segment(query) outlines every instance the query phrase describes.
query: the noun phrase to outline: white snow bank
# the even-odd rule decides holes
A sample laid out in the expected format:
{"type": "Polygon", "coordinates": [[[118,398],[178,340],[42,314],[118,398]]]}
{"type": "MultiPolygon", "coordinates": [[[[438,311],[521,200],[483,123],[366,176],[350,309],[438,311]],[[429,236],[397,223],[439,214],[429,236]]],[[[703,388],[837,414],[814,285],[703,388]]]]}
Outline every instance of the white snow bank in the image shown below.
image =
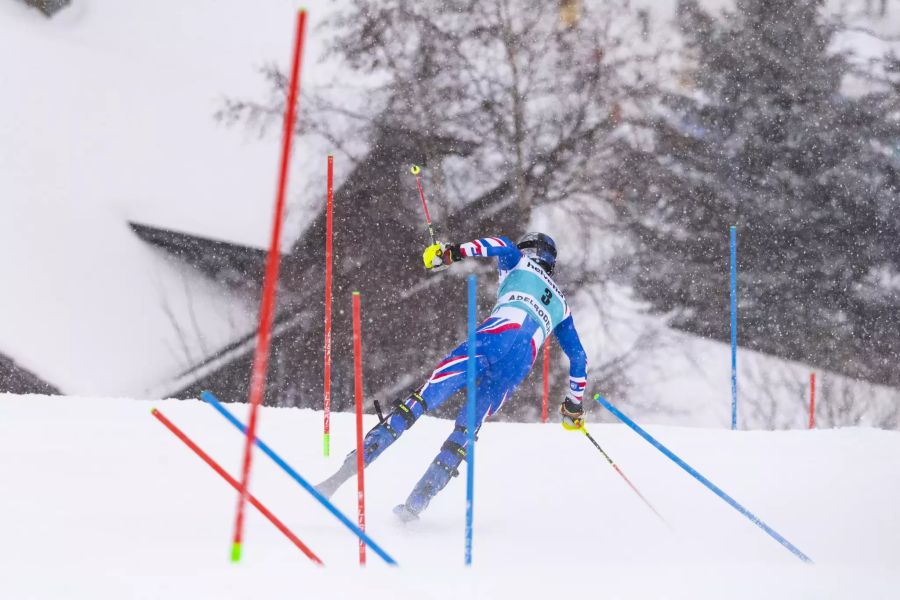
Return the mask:
{"type": "MultiPolygon", "coordinates": [[[[401,564],[398,570],[387,569],[371,551],[367,571],[356,569],[357,543],[340,525],[260,453],[255,454],[252,491],[324,560],[326,567],[318,570],[255,511],[248,514],[243,565],[230,565],[228,554],[236,494],[149,414],[155,406],[235,475],[238,470],[243,438],[211,408],[194,401],[149,402],[0,395],[0,471],[4,542],[0,547],[0,596],[39,598],[209,597],[402,598],[536,598],[552,596],[706,598],[887,597],[900,586],[900,521],[896,517],[896,500],[900,492],[900,433],[865,429],[783,432],[745,432],[649,427],[653,434],[814,559],[816,566],[806,566],[622,425],[593,425],[593,434],[634,483],[673,525],[674,534],[661,525],[586,440],[555,425],[486,424],[477,447],[474,554],[474,569],[462,568],[465,477],[454,479],[416,524],[405,528],[395,521],[390,509],[404,499],[452,427],[450,422],[425,417],[367,471],[367,531],[401,564]]],[[[307,478],[316,481],[336,467],[353,444],[352,415],[333,415],[333,458],[321,457],[321,414],[310,411],[264,408],[259,435],[307,478]]],[[[356,488],[351,481],[335,495],[335,503],[351,517],[355,514],[356,488]]],[[[246,405],[230,406],[241,419],[246,419],[246,405]]]]}

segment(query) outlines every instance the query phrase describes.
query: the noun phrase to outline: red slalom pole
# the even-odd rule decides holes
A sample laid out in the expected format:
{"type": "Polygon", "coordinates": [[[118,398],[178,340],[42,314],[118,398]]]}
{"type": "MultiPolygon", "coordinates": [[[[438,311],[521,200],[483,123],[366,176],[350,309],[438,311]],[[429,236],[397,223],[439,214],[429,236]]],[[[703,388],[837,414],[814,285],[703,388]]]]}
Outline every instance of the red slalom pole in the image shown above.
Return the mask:
{"type": "MultiPolygon", "coordinates": [[[[362,354],[361,341],[361,321],[360,294],[357,290],[352,295],[354,355],[354,382],[356,426],[357,472],[358,496],[358,525],[361,531],[365,531],[365,494],[364,471],[363,420],[362,354]]],[[[360,537],[359,544],[359,565],[366,565],[366,544],[360,537]]]]}
{"type": "Polygon", "coordinates": [[[809,414],[809,429],[815,429],[815,380],[816,382],[815,372],[810,373],[810,391],[809,414]]]}
{"type": "Polygon", "coordinates": [[[280,261],[280,240],[296,111],[306,16],[306,10],[300,10],[297,19],[292,67],[283,133],[283,141],[272,237],[267,259],[260,312],[259,331],[253,365],[249,396],[250,412],[243,456],[243,463],[230,560],[236,562],[240,561],[243,528],[244,510],[248,495],[252,450],[254,443],[258,409],[264,394],[270,343],[271,326],[275,310],[275,300],[280,261]]]}
{"type": "Polygon", "coordinates": [[[324,424],[323,453],[325,457],[330,456],[330,421],[331,399],[331,353],[332,347],[331,330],[332,308],[332,263],[333,257],[332,253],[333,233],[333,155],[327,155],[327,191],[326,214],[325,267],[325,284],[324,359],[324,424]]]}
{"type": "Polygon", "coordinates": [[[547,423],[548,419],[549,386],[549,355],[550,339],[548,338],[545,342],[543,352],[543,381],[542,400],[541,423],[547,423]]]}
{"type": "MultiPolygon", "coordinates": [[[[150,412],[177,437],[200,457],[207,464],[236,490],[240,490],[240,484],[206,453],[201,449],[183,432],[169,420],[158,410],[154,408],[150,412]]],[[[308,557],[319,566],[323,564],[319,558],[273,514],[253,496],[248,493],[248,501],[296,546],[308,557]]]]}

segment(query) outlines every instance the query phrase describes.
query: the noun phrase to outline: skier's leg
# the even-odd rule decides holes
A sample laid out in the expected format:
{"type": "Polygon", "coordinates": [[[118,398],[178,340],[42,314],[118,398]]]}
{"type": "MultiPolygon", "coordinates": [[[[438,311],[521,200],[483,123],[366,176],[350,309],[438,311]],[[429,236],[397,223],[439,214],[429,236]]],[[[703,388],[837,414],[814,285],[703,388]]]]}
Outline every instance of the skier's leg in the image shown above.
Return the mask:
{"type": "MultiPolygon", "coordinates": [[[[366,467],[379,456],[426,412],[438,407],[465,384],[465,377],[459,376],[465,373],[468,353],[467,344],[463,342],[437,365],[428,381],[418,391],[413,393],[404,400],[397,403],[385,419],[368,432],[364,439],[364,463],[366,467]]],[[[316,486],[317,490],[326,497],[331,497],[344,482],[356,474],[357,453],[354,448],[346,457],[340,468],[329,478],[316,486]]]]}
{"type": "MultiPolygon", "coordinates": [[[[467,428],[467,417],[464,406],[463,413],[458,418],[450,435],[443,444],[438,454],[431,463],[422,477],[415,486],[405,503],[395,507],[394,512],[404,521],[410,521],[418,518],[419,513],[427,507],[433,497],[447,485],[451,478],[459,474],[458,467],[465,458],[468,439],[467,428]]],[[[476,417],[476,435],[487,412],[487,406],[478,401],[476,417]]]]}
{"type": "MultiPolygon", "coordinates": [[[[468,441],[467,421],[468,423],[467,405],[464,404],[458,415],[453,430],[441,447],[440,451],[429,466],[423,476],[416,485],[404,504],[398,506],[393,510],[402,520],[409,521],[417,518],[418,514],[427,507],[433,497],[447,485],[451,478],[459,474],[458,467],[466,457],[466,449],[468,441]]],[[[478,385],[476,393],[476,436],[491,406],[500,402],[498,393],[502,396],[504,391],[497,381],[484,377],[478,385]]]]}
{"type": "MultiPolygon", "coordinates": [[[[427,507],[433,497],[447,485],[452,477],[458,475],[458,467],[466,457],[466,448],[468,441],[467,428],[468,416],[466,403],[459,412],[453,431],[442,446],[440,451],[415,487],[405,503],[396,507],[394,511],[403,521],[415,520],[419,513],[427,507]]],[[[503,404],[527,375],[533,361],[533,357],[530,344],[518,344],[512,350],[505,352],[497,366],[484,370],[476,389],[476,434],[487,416],[496,413],[503,404]]]]}

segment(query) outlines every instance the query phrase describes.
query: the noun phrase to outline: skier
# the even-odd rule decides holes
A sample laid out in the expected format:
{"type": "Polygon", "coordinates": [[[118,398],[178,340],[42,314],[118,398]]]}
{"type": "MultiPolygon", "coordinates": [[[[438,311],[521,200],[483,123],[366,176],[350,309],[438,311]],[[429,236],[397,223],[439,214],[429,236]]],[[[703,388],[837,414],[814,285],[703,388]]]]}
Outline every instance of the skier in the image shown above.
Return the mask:
{"type": "MultiPolygon", "coordinates": [[[[541,233],[527,233],[515,245],[506,237],[490,237],[459,245],[438,243],[428,247],[422,256],[428,270],[441,270],[468,257],[497,257],[499,273],[498,299],[490,315],[478,328],[476,334],[477,378],[476,399],[476,433],[486,417],[496,413],[529,372],[546,337],[553,332],[570,362],[569,388],[559,410],[565,428],[578,430],[583,424],[582,402],[586,381],[586,356],[564,296],[551,277],[557,256],[556,245],[550,237],[541,233]]],[[[437,364],[430,377],[419,389],[397,404],[384,420],[367,433],[364,442],[364,464],[368,466],[424,413],[437,408],[466,385],[468,345],[464,342],[437,364]]],[[[404,504],[395,507],[394,512],[405,522],[417,519],[433,497],[458,473],[457,468],[466,457],[467,429],[466,406],[462,406],[456,421],[454,429],[404,504]]],[[[341,484],[356,473],[356,449],[348,455],[340,469],[316,488],[327,497],[331,497],[341,484]]]]}

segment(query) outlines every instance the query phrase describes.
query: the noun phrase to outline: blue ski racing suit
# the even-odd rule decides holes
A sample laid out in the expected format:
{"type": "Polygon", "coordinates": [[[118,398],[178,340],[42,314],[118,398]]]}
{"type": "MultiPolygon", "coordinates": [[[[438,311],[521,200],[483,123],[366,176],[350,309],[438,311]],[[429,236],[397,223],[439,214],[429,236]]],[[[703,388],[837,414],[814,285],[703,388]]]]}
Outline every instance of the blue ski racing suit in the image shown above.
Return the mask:
{"type": "MultiPolygon", "coordinates": [[[[586,357],[563,293],[536,261],[525,255],[507,237],[489,237],[458,246],[461,257],[494,257],[498,258],[499,284],[497,301],[489,317],[478,326],[476,334],[477,384],[476,424],[479,429],[485,418],[497,412],[530,371],[547,336],[553,333],[570,361],[570,377],[567,401],[581,404],[586,382],[586,357]]],[[[418,390],[396,405],[393,411],[366,435],[364,442],[364,461],[367,466],[390,446],[426,412],[437,408],[466,385],[468,346],[464,341],[439,362],[428,379],[418,390]]],[[[415,518],[458,471],[458,467],[466,457],[467,433],[466,405],[462,406],[451,433],[405,503],[394,510],[402,517],[415,518]]],[[[356,472],[356,453],[354,449],[335,475],[318,486],[319,491],[328,496],[356,472]]]]}

